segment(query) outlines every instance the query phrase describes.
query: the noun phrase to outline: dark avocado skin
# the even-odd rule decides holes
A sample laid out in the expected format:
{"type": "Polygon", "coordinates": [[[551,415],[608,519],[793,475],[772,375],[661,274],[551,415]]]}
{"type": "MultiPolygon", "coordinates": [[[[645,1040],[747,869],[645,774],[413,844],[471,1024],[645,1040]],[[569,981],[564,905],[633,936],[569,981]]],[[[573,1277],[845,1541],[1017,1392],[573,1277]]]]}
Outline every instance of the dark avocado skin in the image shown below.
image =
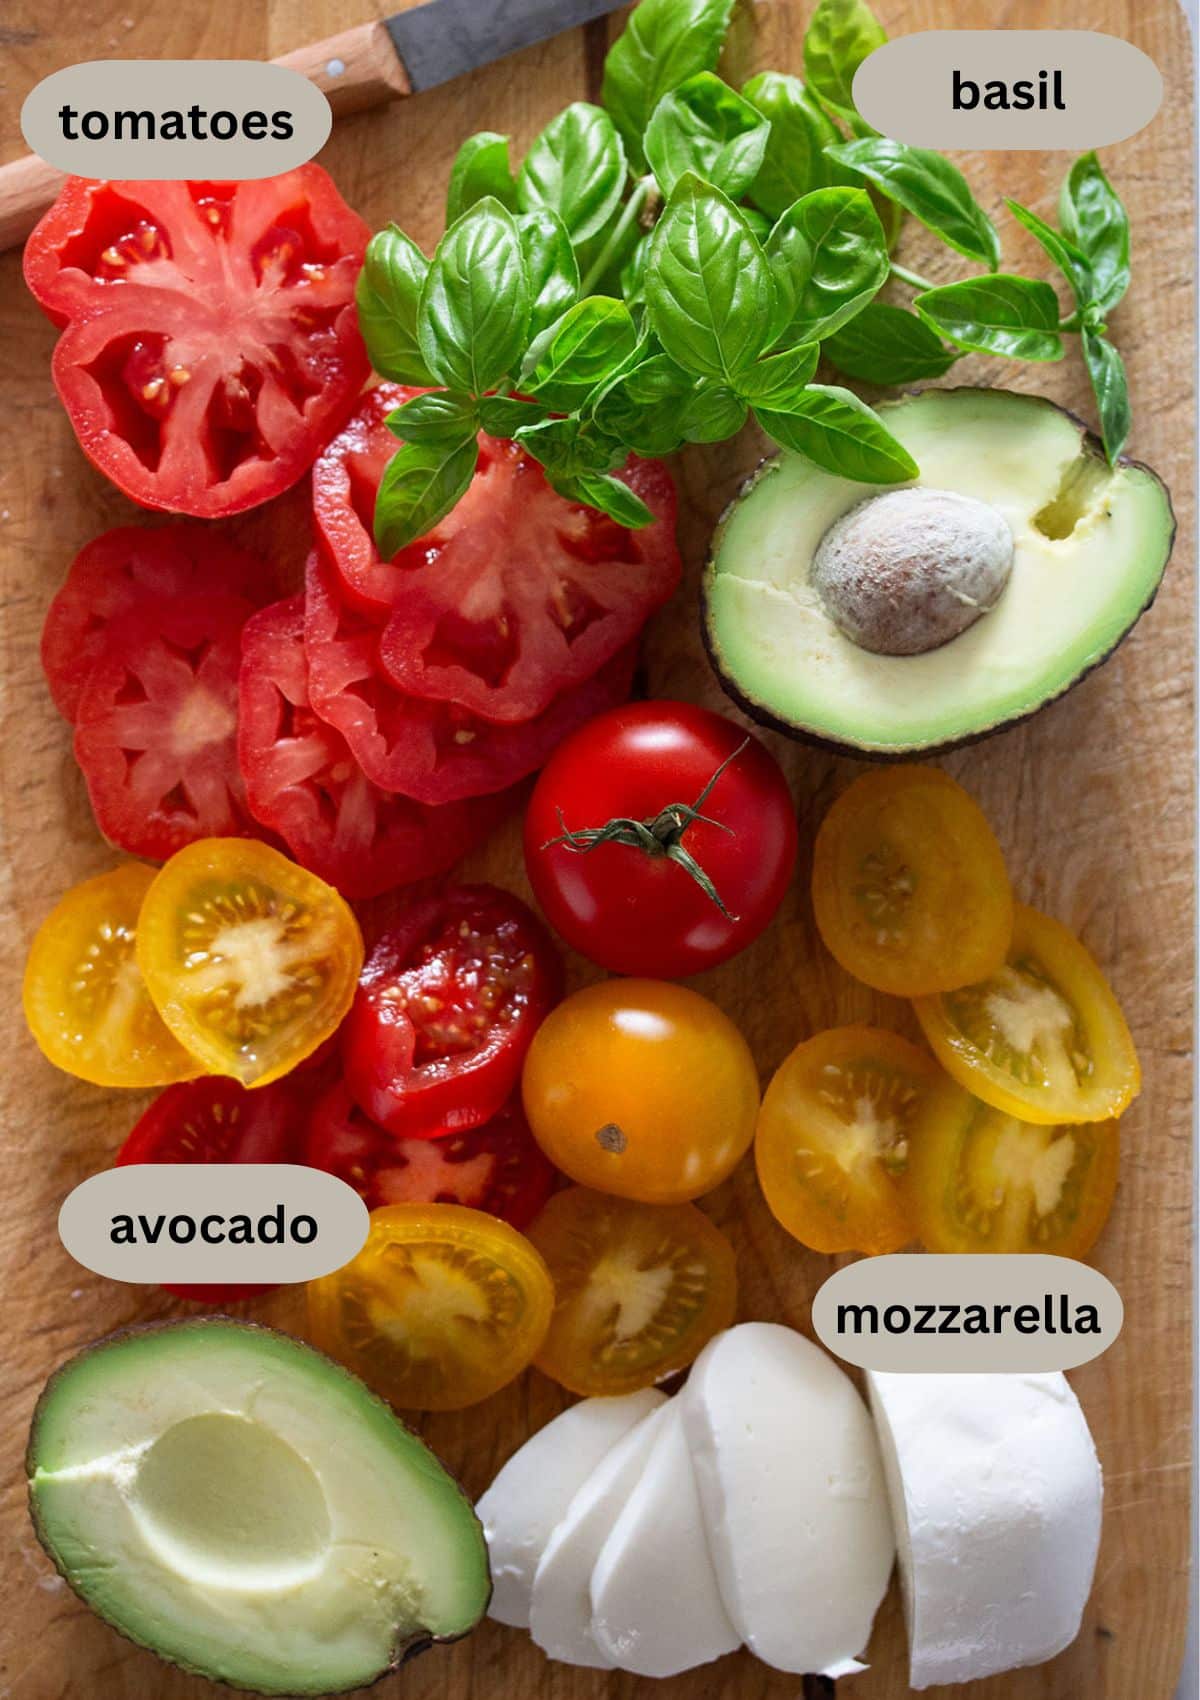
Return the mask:
{"type": "MultiPolygon", "coordinates": [[[[32,1492],[40,1419],[60,1377],[76,1361],[128,1337],[165,1332],[196,1331],[215,1323],[261,1334],[278,1336],[305,1347],[347,1379],[358,1384],[366,1398],[385,1409],[399,1426],[409,1432],[388,1404],[350,1371],[305,1341],[267,1325],[219,1313],[177,1321],[164,1321],[126,1326],[78,1350],[50,1375],[34,1407],[25,1457],[30,1517],[37,1540],[59,1575],[92,1613],[123,1639],[150,1652],[165,1663],[236,1693],[266,1694],[274,1700],[282,1700],[285,1691],[252,1689],[215,1675],[201,1667],[172,1658],[147,1642],[141,1641],[103,1615],[76,1590],[72,1577],[63,1569],[44,1534],[32,1492]]],[[[436,1645],[450,1645],[472,1634],[477,1623],[460,1635],[437,1637],[420,1630],[394,1647],[390,1660],[370,1682],[347,1689],[325,1690],[309,1695],[306,1700],[320,1700],[373,1687],[405,1664],[436,1645]]],[[[473,1503],[454,1477],[450,1478],[467,1508],[474,1515],[473,1503]]],[[[481,1619],[491,1596],[491,1584],[481,1619]]]]}
{"type": "MultiPolygon", "coordinates": [[[[713,532],[703,574],[700,601],[701,638],[711,667],[725,694],[751,719],[769,729],[830,753],[886,764],[938,756],[982,742],[997,733],[1025,723],[1051,703],[1059,700],[1109,660],[1155,601],[1169,562],[1177,531],[1177,521],[1169,488],[1152,467],[1131,457],[1120,455],[1116,464],[1134,468],[1153,477],[1163,490],[1171,517],[1170,535],[1162,572],[1142,607],[1138,609],[1109,651],[1026,712],[998,722],[981,730],[936,744],[882,751],[826,737],[776,716],[767,706],[748,696],[725,669],[711,631],[708,615],[708,586],[714,574],[716,554],[729,518],[751,489],[779,458],[777,454],[765,457],[744,481],[721,515],[713,532]]],[[[1045,397],[1026,397],[1067,417],[1083,431],[1086,449],[1103,458],[1103,443],[1077,414],[1045,397]]],[[[904,398],[930,393],[943,394],[974,392],[984,386],[959,385],[942,387],[924,386],[904,391],[904,398]]]]}

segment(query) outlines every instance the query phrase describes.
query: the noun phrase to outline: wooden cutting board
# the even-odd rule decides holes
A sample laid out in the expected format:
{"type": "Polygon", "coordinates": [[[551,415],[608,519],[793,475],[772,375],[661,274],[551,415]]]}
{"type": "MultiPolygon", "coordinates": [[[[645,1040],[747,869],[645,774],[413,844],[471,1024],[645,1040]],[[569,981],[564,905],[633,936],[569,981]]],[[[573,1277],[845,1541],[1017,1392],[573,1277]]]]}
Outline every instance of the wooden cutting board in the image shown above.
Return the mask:
{"type": "MultiPolygon", "coordinates": [[[[1132,447],[1173,485],[1181,530],[1163,594],[1114,661],[1032,722],[946,760],[985,807],[1006,849],[1017,893],[1077,929],[1110,974],[1133,1025],[1147,1082],[1124,1124],[1122,1188],[1095,1260],[1123,1292],[1127,1323],[1116,1347],[1072,1377],[1095,1432],[1107,1479],[1104,1538],[1092,1600],[1076,1645],[1048,1665],[951,1692],[988,1700],[1169,1700],[1179,1673],[1186,1611],[1190,1385],[1192,830],[1193,288],[1191,42],[1175,0],[877,0],[891,34],[939,26],[1090,27],[1128,38],[1150,53],[1167,77],[1166,106],[1149,130],[1104,157],[1134,217],[1134,286],[1113,327],[1131,373],[1135,419],[1132,447]]],[[[65,888],[116,860],[96,834],[64,726],[45,692],[36,654],[43,613],[75,550],[99,531],[137,515],[83,460],[52,390],[48,365],[55,334],[21,287],[18,255],[0,259],[0,596],[2,877],[9,914],[3,995],[5,1160],[0,1176],[0,1300],[4,1329],[0,1700],[199,1700],[216,1689],[166,1668],[98,1623],[51,1573],[27,1525],[20,1462],[31,1406],[47,1374],[74,1350],[117,1326],[182,1310],[154,1292],[107,1283],[70,1262],[54,1231],[57,1207],[76,1182],[106,1166],[144,1100],[89,1088],[53,1071],[27,1038],[20,1015],[19,969],[34,929],[65,888]]],[[[429,249],[441,231],[445,173],[458,142],[477,127],[510,132],[518,149],[570,98],[597,97],[606,24],[552,42],[415,101],[340,123],[322,157],[345,196],[375,227],[392,216],[429,249]]],[[[2,30],[3,158],[19,152],[19,101],[43,74],[95,56],[267,58],[369,16],[371,0],[91,0],[69,9],[9,0],[2,30]]],[[[807,891],[809,846],[820,815],[858,767],[772,737],[793,786],[802,831],[800,874],[773,930],[742,957],[696,982],[742,1024],[765,1077],[802,1036],[846,1020],[875,1020],[913,1032],[906,1008],[855,985],[834,968],[815,938],[807,891]]],[[[487,1623],[465,1644],[425,1656],[375,1693],[435,1700],[796,1700],[801,1683],[741,1654],[664,1684],[549,1665],[523,1634],[487,1623]]],[[[750,433],[740,443],[687,454],[678,463],[688,584],[655,622],[645,646],[648,690],[729,710],[704,661],[696,621],[696,577],[712,522],[763,449],[750,433]]],[[[801,1249],[772,1222],[747,1164],[705,1205],[737,1245],[742,1316],[808,1327],[810,1299],[833,1262],[801,1249]]],[[[522,1441],[568,1401],[535,1372],[473,1411],[421,1421],[420,1429],[474,1494],[522,1441]]],[[[1005,192],[1050,217],[1067,157],[1013,153],[964,162],[986,208],[1000,220],[1007,262],[1045,276],[1041,253],[1002,211],[1005,192]]],[[[731,46],[731,81],[763,65],[799,72],[807,0],[756,0],[738,20],[731,46]]],[[[855,1700],[894,1700],[907,1693],[903,1627],[894,1588],[871,1638],[869,1672],[838,1687],[855,1700]]],[[[951,378],[1041,391],[1091,417],[1086,387],[1074,355],[1056,369],[964,360],[951,378]]],[[[298,569],[306,547],[303,492],[231,529],[298,569]]],[[[514,822],[465,871],[526,891],[514,822]]],[[[944,279],[959,268],[918,229],[907,230],[901,255],[944,279]]],[[[300,1330],[303,1302],[286,1292],[254,1308],[262,1318],[300,1330]]]]}

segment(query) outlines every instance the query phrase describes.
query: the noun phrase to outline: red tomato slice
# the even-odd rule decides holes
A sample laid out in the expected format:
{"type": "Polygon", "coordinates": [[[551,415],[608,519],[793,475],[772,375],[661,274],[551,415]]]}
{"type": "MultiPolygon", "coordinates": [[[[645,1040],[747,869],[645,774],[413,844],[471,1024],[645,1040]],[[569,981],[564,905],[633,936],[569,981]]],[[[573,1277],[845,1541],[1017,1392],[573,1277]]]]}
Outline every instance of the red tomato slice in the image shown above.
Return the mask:
{"type": "Polygon", "coordinates": [[[537,1026],[562,993],[561,960],[542,923],[516,897],[492,886],[448,887],[441,895],[413,903],[375,945],[364,966],[357,995],[343,1028],[343,1062],[350,1093],[369,1117],[399,1138],[435,1138],[473,1128],[495,1116],[512,1093],[537,1026]]]}
{"type": "Polygon", "coordinates": [[[251,508],[294,484],[349,413],[369,369],[354,306],[354,289],[369,232],[320,167],[310,164],[275,178],[236,183],[96,181],[71,177],[26,244],[25,277],[32,292],[54,322],[65,326],[53,358],[53,378],[84,453],[126,494],[147,507],[211,518],[251,508]]]}
{"type": "Polygon", "coordinates": [[[203,838],[254,835],[255,828],[246,810],[236,746],[241,631],[252,606],[240,597],[224,594],[185,597],[128,615],[110,628],[102,654],[95,662],[79,701],[74,750],[85,777],[97,822],[106,838],[131,854],[163,861],[184,845],[203,838]]]}
{"type": "Polygon", "coordinates": [[[305,1162],[339,1176],[358,1191],[370,1209],[397,1203],[454,1203],[490,1212],[522,1230],[538,1213],[553,1189],[556,1172],[531,1136],[517,1095],[484,1125],[439,1139],[397,1139],[373,1123],[354,1102],[344,1081],[337,1082],[316,1103],[309,1125],[305,1162]]]}
{"type": "Polygon", "coordinates": [[[631,460],[622,476],[656,514],[655,523],[635,533],[554,493],[538,465],[515,444],[481,436],[476,477],[465,496],[432,532],[384,563],[375,552],[372,526],[377,485],[397,442],[383,423],[390,412],[416,392],[385,383],[369,393],[345,431],[329,445],[314,469],[314,515],[348,601],[367,612],[391,616],[379,650],[385,669],[398,686],[424,698],[457,703],[492,721],[525,721],[543,712],[559,693],[585,680],[635,638],[650,613],[668,599],[680,580],[680,560],[674,537],[676,498],[670,475],[660,462],[631,460]]]}
{"type": "Polygon", "coordinates": [[[310,705],[304,649],[304,598],[298,596],[263,609],[248,622],[243,634],[239,702],[239,759],[250,809],[255,818],[281,835],[295,859],[352,899],[363,899],[431,875],[444,873],[488,833],[514,800],[506,794],[431,807],[372,785],[338,730],[317,717],[310,705]]]}
{"type": "Polygon", "coordinates": [[[595,714],[626,700],[632,683],[637,651],[632,643],[603,665],[593,677],[564,693],[542,714],[522,726],[495,725],[454,704],[429,702],[402,691],[389,681],[379,665],[379,627],[372,619],[351,608],[342,597],[335,573],[314,553],[308,564],[305,628],[309,691],[316,712],[340,732],[367,776],[382,790],[400,792],[424,803],[442,804],[507,788],[541,766],[561,741],[595,714]]]}
{"type": "MultiPolygon", "coordinates": [[[[132,1130],[115,1158],[115,1166],[148,1163],[303,1163],[303,1111],[293,1085],[282,1080],[250,1092],[228,1077],[211,1076],[170,1087],[155,1099],[132,1130]]],[[[222,1304],[272,1291],[275,1285],[188,1285],[166,1285],[165,1291],[205,1304],[222,1304]]]]}
{"type": "Polygon", "coordinates": [[[205,526],[166,525],[152,528],[129,526],[113,529],[87,543],[73,561],[63,585],[50,604],[42,634],[41,660],[55,705],[67,720],[74,720],[87,675],[103,651],[110,622],[123,619],[134,610],[201,591],[238,594],[256,602],[273,593],[274,572],[267,563],[226,541],[205,526]]]}

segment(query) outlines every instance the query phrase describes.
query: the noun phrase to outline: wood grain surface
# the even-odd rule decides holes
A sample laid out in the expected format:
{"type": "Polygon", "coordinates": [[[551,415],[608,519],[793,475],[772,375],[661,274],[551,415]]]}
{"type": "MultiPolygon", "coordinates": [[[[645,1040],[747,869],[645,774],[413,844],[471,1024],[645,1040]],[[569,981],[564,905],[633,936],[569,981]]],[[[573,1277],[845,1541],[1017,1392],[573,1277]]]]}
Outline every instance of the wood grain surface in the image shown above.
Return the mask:
{"type": "MultiPolygon", "coordinates": [[[[1129,38],[1153,56],[1167,77],[1167,103],[1150,129],[1104,156],[1134,220],[1134,286],[1112,325],[1131,372],[1135,425],[1131,448],[1172,484],[1181,528],[1160,599],[1111,663],[1033,721],[945,762],[985,806],[1006,850],[1018,894],[1076,928],[1107,969],[1130,1017],[1145,1068],[1145,1091],[1123,1124],[1123,1173],[1116,1208],[1094,1258],[1124,1294],[1125,1333],[1110,1353],[1072,1376],[1095,1433],[1107,1477],[1104,1537],[1094,1593],[1077,1643],[1047,1666],[940,1693],[990,1700],[1169,1700],[1179,1673],[1186,1607],[1190,1399],[1192,828],[1193,287],[1192,68],[1188,27],[1172,0],[877,0],[892,34],[936,26],[1091,27],[1129,38]]],[[[56,1239],[56,1211],[70,1188],[107,1164],[144,1100],[92,1089],[55,1072],[38,1054],[21,1024],[18,973],[39,920],[71,883],[112,865],[37,665],[43,611],[76,549],[102,529],[137,517],[80,454],[49,382],[53,330],[24,292],[15,253],[0,262],[0,662],[2,679],[0,876],[7,905],[0,1256],[4,1343],[0,1696],[21,1700],[201,1700],[215,1688],[164,1667],[99,1624],[50,1572],[27,1523],[20,1461],[31,1406],[48,1372],[78,1347],[117,1326],[182,1310],[153,1291],[113,1285],[74,1266],[56,1239]]],[[[604,24],[553,41],[439,91],[339,123],[322,157],[347,199],[375,225],[394,217],[429,248],[440,234],[446,166],[463,134],[480,127],[511,133],[518,149],[569,99],[597,94],[604,24]]],[[[1,159],[17,155],[19,102],[40,77],[75,60],[114,56],[272,57],[373,16],[371,0],[149,0],[7,0],[0,29],[1,159]]],[[[819,816],[858,766],[771,738],[794,787],[803,847],[799,875],[775,927],[744,956],[695,982],[742,1023],[765,1078],[800,1037],[840,1021],[870,1019],[913,1031],[905,1007],[850,983],[815,939],[807,890],[807,855],[819,816]]],[[[523,1634],[488,1623],[466,1643],[422,1658],[374,1692],[436,1700],[796,1700],[801,1683],[740,1655],[664,1684],[549,1665],[523,1634]]],[[[728,708],[704,661],[696,624],[696,577],[710,526],[763,446],[749,434],[737,444],[686,454],[678,463],[688,584],[650,630],[644,653],[647,689],[728,708]]],[[[833,1263],[794,1244],[768,1216],[748,1163],[704,1205],[736,1243],[743,1315],[808,1327],[811,1297],[833,1263]]],[[[534,1372],[482,1406],[417,1425],[474,1493],[523,1439],[568,1402],[560,1389],[534,1372]]],[[[1005,192],[1050,216],[1067,157],[1013,153],[964,161],[986,207],[1000,221],[1007,262],[1045,276],[1040,251],[1002,210],[1005,192]]],[[[756,0],[739,17],[730,50],[735,81],[763,64],[798,72],[808,0],[756,0]]],[[[894,1588],[875,1626],[868,1673],[840,1686],[855,1700],[896,1700],[907,1692],[902,1624],[894,1588]]],[[[951,379],[1039,390],[1091,416],[1075,355],[1056,368],[964,360],[951,379]]],[[[298,570],[306,547],[304,490],[232,529],[298,570]]],[[[525,891],[514,822],[466,870],[525,891]]],[[[946,279],[960,268],[910,224],[901,257],[946,279]]],[[[256,1306],[255,1315],[300,1330],[302,1299],[286,1292],[256,1306]]]]}

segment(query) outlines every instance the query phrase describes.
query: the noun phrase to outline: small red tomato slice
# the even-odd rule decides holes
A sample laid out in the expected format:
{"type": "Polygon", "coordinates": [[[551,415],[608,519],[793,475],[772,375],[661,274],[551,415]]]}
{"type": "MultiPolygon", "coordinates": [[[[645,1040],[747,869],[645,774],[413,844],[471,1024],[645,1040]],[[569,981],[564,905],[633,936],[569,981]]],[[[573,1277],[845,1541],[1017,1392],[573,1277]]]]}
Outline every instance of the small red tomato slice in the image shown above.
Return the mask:
{"type": "Polygon", "coordinates": [[[380,789],[399,792],[425,803],[441,804],[505,789],[539,768],[564,738],[594,715],[627,699],[637,658],[632,644],[607,661],[593,677],[559,696],[543,714],[520,726],[495,725],[454,704],[425,701],[395,687],[379,664],[379,629],[376,622],[347,606],[332,570],[315,554],[309,561],[306,598],[305,636],[310,696],[317,713],[340,732],[365,773],[380,789]]]}
{"type": "Polygon", "coordinates": [[[370,1209],[397,1203],[455,1203],[487,1211],[522,1230],[537,1214],[553,1189],[556,1172],[532,1137],[517,1095],[487,1122],[475,1128],[438,1139],[398,1139],[375,1125],[354,1102],[344,1081],[338,1081],[316,1103],[309,1125],[305,1162],[339,1176],[358,1191],[370,1209]]]}
{"type": "MultiPolygon", "coordinates": [[[[130,1133],[115,1159],[115,1167],[135,1164],[234,1163],[303,1163],[303,1107],[291,1083],[280,1081],[250,1092],[230,1078],[212,1076],[171,1086],[154,1100],[130,1133]]],[[[275,1290],[273,1284],[213,1285],[165,1285],[172,1294],[206,1304],[223,1304],[275,1290]]]]}
{"type": "Polygon", "coordinates": [[[128,525],[106,532],[89,542],[74,559],[64,583],[50,604],[42,634],[41,659],[53,699],[62,716],[73,722],[89,671],[103,651],[110,623],[197,592],[238,594],[256,603],[271,596],[275,573],[266,563],[199,525],[169,525],[147,528],[128,525]]]}
{"type": "Polygon", "coordinates": [[[53,357],[53,378],[84,453],[125,493],[146,507],[213,518],[255,506],[294,484],[347,416],[369,369],[354,306],[354,289],[369,233],[319,166],[308,164],[281,176],[244,182],[110,181],[70,178],[27,242],[26,282],[49,316],[64,328],[53,357]]]}
{"type": "Polygon", "coordinates": [[[84,774],[97,822],[106,838],[131,854],[161,861],[197,839],[253,834],[254,827],[246,811],[236,749],[237,697],[241,630],[252,608],[244,599],[227,594],[189,596],[128,615],[112,627],[80,697],[74,751],[84,774]]]}
{"type": "Polygon", "coordinates": [[[304,646],[304,599],[298,596],[263,609],[248,622],[243,634],[239,700],[238,754],[249,807],[256,819],[282,836],[295,859],[352,899],[363,899],[447,870],[485,836],[514,802],[508,793],[432,807],[380,789],[369,780],[341,734],[311,709],[304,646]]]}
{"type": "Polygon", "coordinates": [[[537,1026],[562,993],[561,961],[544,927],[524,904],[507,892],[483,885],[451,887],[440,895],[412,904],[369,953],[343,1033],[343,1063],[352,1097],[371,1118],[397,1137],[436,1138],[478,1126],[495,1115],[512,1093],[537,1026]]]}

